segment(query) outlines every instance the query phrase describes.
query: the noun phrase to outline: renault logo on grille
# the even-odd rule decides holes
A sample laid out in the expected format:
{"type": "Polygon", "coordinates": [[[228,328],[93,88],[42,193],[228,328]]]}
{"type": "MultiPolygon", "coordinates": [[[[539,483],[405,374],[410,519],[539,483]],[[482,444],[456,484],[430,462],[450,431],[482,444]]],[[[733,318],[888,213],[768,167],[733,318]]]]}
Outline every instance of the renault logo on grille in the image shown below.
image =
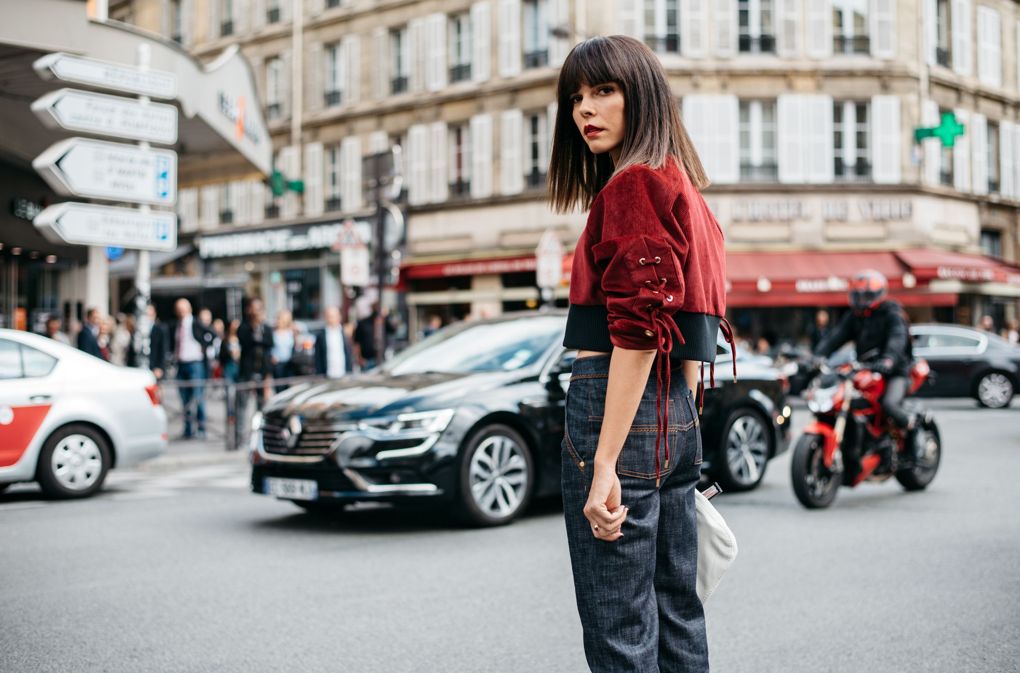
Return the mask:
{"type": "Polygon", "coordinates": [[[300,416],[291,416],[286,425],[281,432],[281,437],[284,441],[288,449],[293,449],[298,443],[302,429],[302,424],[300,416]]]}

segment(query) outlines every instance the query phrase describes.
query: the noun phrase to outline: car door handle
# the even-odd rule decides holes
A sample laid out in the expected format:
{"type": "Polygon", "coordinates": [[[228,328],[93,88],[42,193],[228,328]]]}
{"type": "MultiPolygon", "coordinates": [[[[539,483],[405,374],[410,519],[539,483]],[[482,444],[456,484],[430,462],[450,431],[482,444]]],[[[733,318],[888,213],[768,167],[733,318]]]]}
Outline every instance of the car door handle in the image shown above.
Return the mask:
{"type": "Polygon", "coordinates": [[[29,397],[29,401],[35,403],[47,402],[52,399],[52,395],[48,394],[37,394],[29,397]]]}

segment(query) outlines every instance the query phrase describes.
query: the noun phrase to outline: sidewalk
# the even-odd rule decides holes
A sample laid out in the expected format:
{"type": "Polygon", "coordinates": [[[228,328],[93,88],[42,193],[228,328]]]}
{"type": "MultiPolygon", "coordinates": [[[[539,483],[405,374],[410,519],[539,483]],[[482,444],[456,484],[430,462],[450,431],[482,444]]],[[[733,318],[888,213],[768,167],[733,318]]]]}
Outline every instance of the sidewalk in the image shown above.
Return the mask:
{"type": "Polygon", "coordinates": [[[206,437],[202,439],[181,439],[183,428],[180,401],[177,391],[164,389],[163,394],[163,404],[168,417],[168,429],[170,440],[167,450],[162,456],[144,463],[136,468],[142,471],[168,471],[191,466],[236,463],[240,465],[246,463],[248,454],[247,446],[242,446],[234,451],[226,451],[226,413],[225,400],[215,395],[206,395],[205,403],[206,421],[206,437]]]}

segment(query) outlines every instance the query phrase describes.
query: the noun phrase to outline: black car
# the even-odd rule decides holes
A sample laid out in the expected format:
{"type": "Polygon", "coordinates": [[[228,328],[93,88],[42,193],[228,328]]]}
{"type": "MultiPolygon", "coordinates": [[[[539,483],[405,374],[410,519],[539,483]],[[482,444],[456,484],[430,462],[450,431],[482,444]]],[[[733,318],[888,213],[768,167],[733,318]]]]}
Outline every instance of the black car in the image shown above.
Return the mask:
{"type": "Polygon", "coordinates": [[[982,406],[990,408],[1004,408],[1009,406],[1020,379],[1020,348],[993,334],[960,326],[940,324],[920,324],[911,326],[914,356],[927,361],[932,371],[929,381],[918,391],[918,396],[935,397],[973,397],[982,406]]]}
{"type": "MultiPolygon", "coordinates": [[[[471,522],[484,525],[506,523],[516,517],[534,497],[559,493],[565,392],[575,352],[562,348],[565,312],[507,314],[495,319],[461,323],[442,329],[373,371],[333,381],[298,385],[274,397],[254,420],[251,445],[252,491],[287,499],[310,511],[333,511],[356,501],[420,502],[424,500],[452,503],[471,522]]],[[[750,364],[741,370],[739,384],[726,379],[707,391],[702,425],[706,468],[733,491],[755,487],[769,459],[787,448],[790,413],[777,373],[750,364]]],[[[730,354],[722,347],[716,378],[725,379],[730,354]]]]}

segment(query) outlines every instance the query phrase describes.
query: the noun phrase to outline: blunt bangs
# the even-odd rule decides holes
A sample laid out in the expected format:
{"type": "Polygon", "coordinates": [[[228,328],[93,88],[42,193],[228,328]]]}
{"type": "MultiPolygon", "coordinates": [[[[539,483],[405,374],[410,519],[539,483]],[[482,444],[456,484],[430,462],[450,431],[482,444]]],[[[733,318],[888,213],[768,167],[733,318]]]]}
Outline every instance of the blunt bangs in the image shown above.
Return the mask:
{"type": "Polygon", "coordinates": [[[561,103],[566,101],[584,85],[590,87],[611,82],[621,87],[626,95],[626,78],[621,66],[624,61],[615,54],[610,40],[604,37],[594,37],[579,43],[568,55],[561,69],[557,87],[557,100],[561,103]]]}

